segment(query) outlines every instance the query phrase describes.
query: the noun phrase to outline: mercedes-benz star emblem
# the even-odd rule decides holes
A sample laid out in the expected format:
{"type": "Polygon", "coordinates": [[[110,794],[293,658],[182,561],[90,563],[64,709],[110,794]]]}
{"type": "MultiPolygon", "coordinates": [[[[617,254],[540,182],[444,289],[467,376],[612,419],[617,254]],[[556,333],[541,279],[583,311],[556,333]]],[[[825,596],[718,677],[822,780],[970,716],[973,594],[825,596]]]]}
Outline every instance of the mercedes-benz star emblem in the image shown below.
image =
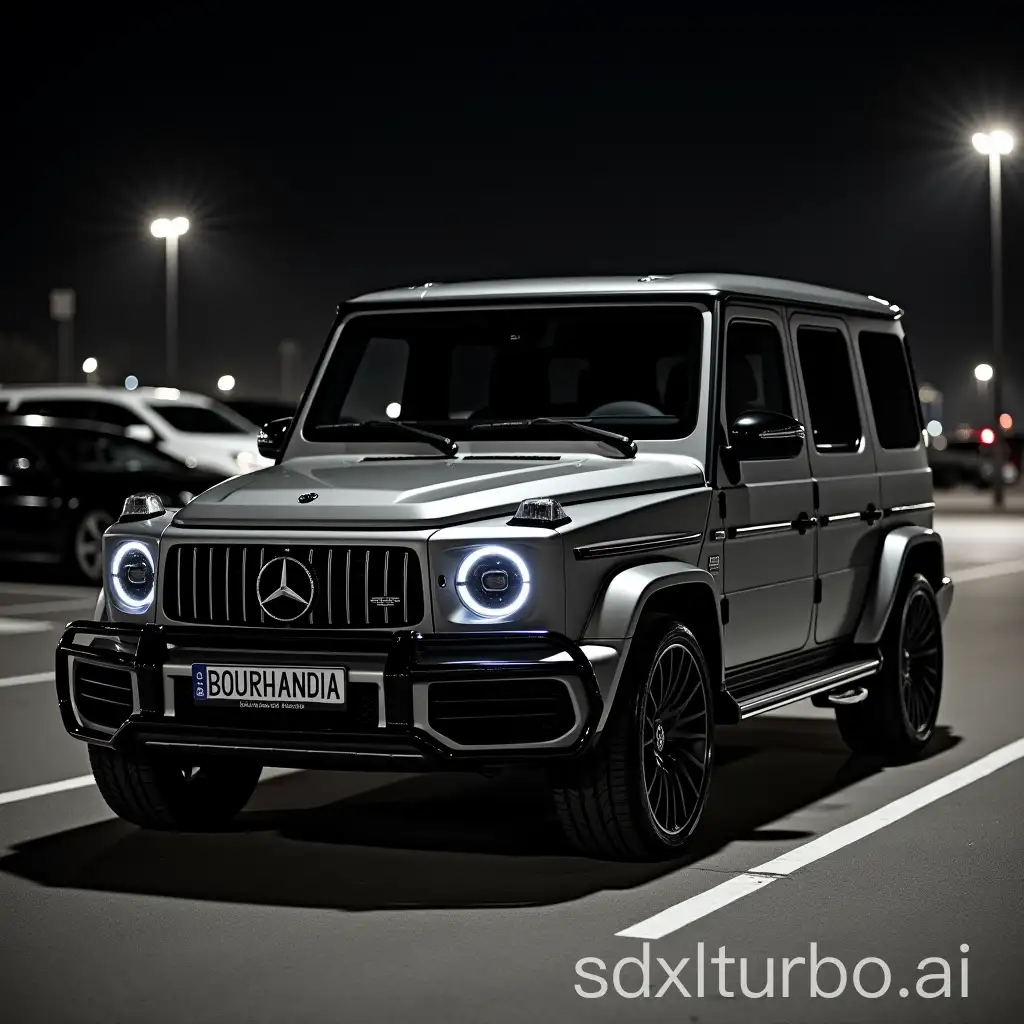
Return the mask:
{"type": "Polygon", "coordinates": [[[264,612],[273,619],[283,622],[292,622],[308,612],[314,601],[316,586],[313,574],[300,560],[286,556],[280,556],[272,559],[264,565],[257,576],[256,587],[258,601],[264,612]]]}
{"type": "Polygon", "coordinates": [[[298,500],[299,503],[310,503],[318,498],[318,494],[315,492],[307,492],[299,495],[298,500]]]}

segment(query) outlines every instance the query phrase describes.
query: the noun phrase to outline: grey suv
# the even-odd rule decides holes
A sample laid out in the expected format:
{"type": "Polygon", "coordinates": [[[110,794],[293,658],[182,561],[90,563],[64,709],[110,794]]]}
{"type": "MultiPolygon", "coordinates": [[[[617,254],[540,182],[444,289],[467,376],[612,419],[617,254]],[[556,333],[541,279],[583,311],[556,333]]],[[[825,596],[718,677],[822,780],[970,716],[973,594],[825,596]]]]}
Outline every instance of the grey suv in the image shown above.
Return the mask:
{"type": "Polygon", "coordinates": [[[71,623],[57,651],[57,691],[66,730],[88,744],[98,787],[116,814],[146,827],[216,828],[245,806],[265,765],[371,770],[543,766],[567,837],[579,850],[605,858],[647,859],[675,854],[697,828],[711,781],[716,729],[805,698],[835,709],[839,729],[853,750],[901,760],[920,754],[934,731],[942,683],[942,623],[953,593],[933,522],[932,484],[900,308],[875,297],[756,277],[681,275],[426,285],[367,295],[343,304],[296,416],[266,425],[259,446],[277,465],[220,483],[179,509],[165,510],[153,495],[135,495],[104,539],[106,579],[95,621],[71,623]]]}

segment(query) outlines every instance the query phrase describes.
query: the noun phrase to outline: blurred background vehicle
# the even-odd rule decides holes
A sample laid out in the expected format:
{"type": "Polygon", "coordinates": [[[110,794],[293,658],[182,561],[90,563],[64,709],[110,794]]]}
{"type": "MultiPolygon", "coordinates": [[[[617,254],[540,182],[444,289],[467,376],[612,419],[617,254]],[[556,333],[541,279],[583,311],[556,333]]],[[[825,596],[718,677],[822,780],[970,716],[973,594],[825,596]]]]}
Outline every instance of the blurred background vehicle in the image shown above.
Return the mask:
{"type": "MultiPolygon", "coordinates": [[[[978,430],[962,430],[952,437],[935,439],[929,447],[929,463],[932,469],[934,487],[946,489],[966,485],[984,489],[991,488],[993,481],[993,469],[991,447],[995,439],[994,431],[984,429],[978,430]]],[[[1005,484],[1011,486],[1020,482],[1022,450],[1024,446],[1024,438],[1009,435],[1006,440],[1006,452],[1002,475],[1005,484]]]]}
{"type": "Polygon", "coordinates": [[[101,542],[103,533],[120,515],[125,498],[136,491],[150,491],[159,495],[167,507],[180,507],[199,493],[225,478],[225,474],[192,466],[150,444],[126,436],[122,429],[74,420],[61,420],[35,414],[24,416],[0,416],[0,559],[65,565],[77,578],[96,583],[102,579],[101,542]]]}
{"type": "Polygon", "coordinates": [[[137,388],[130,391],[122,387],[59,385],[35,385],[23,387],[0,388],[0,411],[13,415],[38,415],[100,423],[119,428],[130,438],[157,445],[161,451],[190,464],[230,475],[251,471],[272,464],[257,453],[256,442],[259,426],[220,402],[203,395],[172,388],[137,388]]]}
{"type": "Polygon", "coordinates": [[[261,427],[275,419],[293,416],[296,410],[296,403],[277,399],[225,399],[224,404],[249,421],[261,427]]]}

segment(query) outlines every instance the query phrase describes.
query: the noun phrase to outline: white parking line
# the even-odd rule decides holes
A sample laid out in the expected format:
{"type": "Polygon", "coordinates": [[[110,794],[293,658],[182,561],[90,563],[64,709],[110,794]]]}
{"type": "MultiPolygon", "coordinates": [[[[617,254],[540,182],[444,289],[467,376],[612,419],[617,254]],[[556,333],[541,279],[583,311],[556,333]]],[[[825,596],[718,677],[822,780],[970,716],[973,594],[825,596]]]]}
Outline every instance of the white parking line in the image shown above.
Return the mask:
{"type": "Polygon", "coordinates": [[[618,933],[620,937],[654,940],[662,938],[800,869],[890,825],[918,810],[1024,757],[1024,739],[1019,739],[905,796],[731,879],[709,890],[675,905],[618,933]]]}
{"type": "Polygon", "coordinates": [[[96,600],[94,596],[77,599],[66,598],[59,600],[40,602],[27,602],[15,604],[0,605],[0,611],[10,614],[29,615],[49,614],[79,610],[87,610],[90,614],[95,605],[96,600]]]}
{"type": "Polygon", "coordinates": [[[0,805],[4,805],[44,796],[81,788],[94,784],[94,778],[92,774],[58,781],[17,790],[0,793],[0,805]]]}
{"type": "Polygon", "coordinates": [[[952,578],[957,584],[980,579],[984,579],[1017,573],[1024,572],[1024,559],[1018,559],[1001,562],[979,565],[970,567],[952,572],[952,578]]]}
{"type": "Polygon", "coordinates": [[[0,678],[0,689],[19,686],[53,682],[55,677],[53,671],[47,671],[0,678]]]}
{"type": "Polygon", "coordinates": [[[51,627],[50,622],[6,617],[0,617],[0,635],[13,635],[42,632],[48,631],[51,627]]]}

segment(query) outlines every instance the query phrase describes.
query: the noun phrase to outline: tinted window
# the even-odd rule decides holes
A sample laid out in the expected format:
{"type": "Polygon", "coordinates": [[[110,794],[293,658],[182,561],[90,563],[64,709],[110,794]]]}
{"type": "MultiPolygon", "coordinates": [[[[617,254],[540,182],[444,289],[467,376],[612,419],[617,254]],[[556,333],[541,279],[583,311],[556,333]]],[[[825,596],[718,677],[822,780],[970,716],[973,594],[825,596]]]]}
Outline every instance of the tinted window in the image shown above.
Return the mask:
{"type": "Polygon", "coordinates": [[[859,348],[879,444],[886,449],[915,448],[921,441],[921,426],[907,358],[902,340],[896,335],[878,332],[860,332],[859,337],[859,348]]]}
{"type": "Polygon", "coordinates": [[[754,410],[765,410],[791,415],[791,406],[781,336],[776,327],[769,322],[735,320],[729,323],[726,346],[725,397],[727,420],[730,425],[743,413],[754,410]]]}
{"type": "Polygon", "coordinates": [[[539,417],[591,418],[598,424],[638,437],[683,437],[695,429],[698,409],[703,320],[700,310],[683,306],[488,310],[356,316],[345,324],[303,427],[307,439],[336,440],[338,435],[322,429],[341,421],[392,418],[437,429],[457,438],[469,438],[470,421],[505,420],[539,417]]]}
{"type": "Polygon", "coordinates": [[[64,461],[76,468],[91,472],[101,471],[116,472],[181,472],[185,469],[180,463],[156,449],[130,439],[83,432],[61,433],[57,441],[57,447],[64,461]]]}
{"type": "Polygon", "coordinates": [[[797,332],[797,344],[806,397],[811,433],[817,450],[827,452],[848,452],[857,450],[863,436],[849,352],[846,340],[840,331],[828,328],[800,327],[797,332]]]}
{"type": "Polygon", "coordinates": [[[45,458],[36,448],[15,435],[0,434],[0,473],[7,475],[12,475],[29,471],[41,471],[46,469],[45,458]]]}
{"type": "Polygon", "coordinates": [[[154,410],[176,430],[189,433],[223,434],[256,433],[257,427],[227,410],[223,411],[209,407],[169,402],[154,406],[154,410]]]}

